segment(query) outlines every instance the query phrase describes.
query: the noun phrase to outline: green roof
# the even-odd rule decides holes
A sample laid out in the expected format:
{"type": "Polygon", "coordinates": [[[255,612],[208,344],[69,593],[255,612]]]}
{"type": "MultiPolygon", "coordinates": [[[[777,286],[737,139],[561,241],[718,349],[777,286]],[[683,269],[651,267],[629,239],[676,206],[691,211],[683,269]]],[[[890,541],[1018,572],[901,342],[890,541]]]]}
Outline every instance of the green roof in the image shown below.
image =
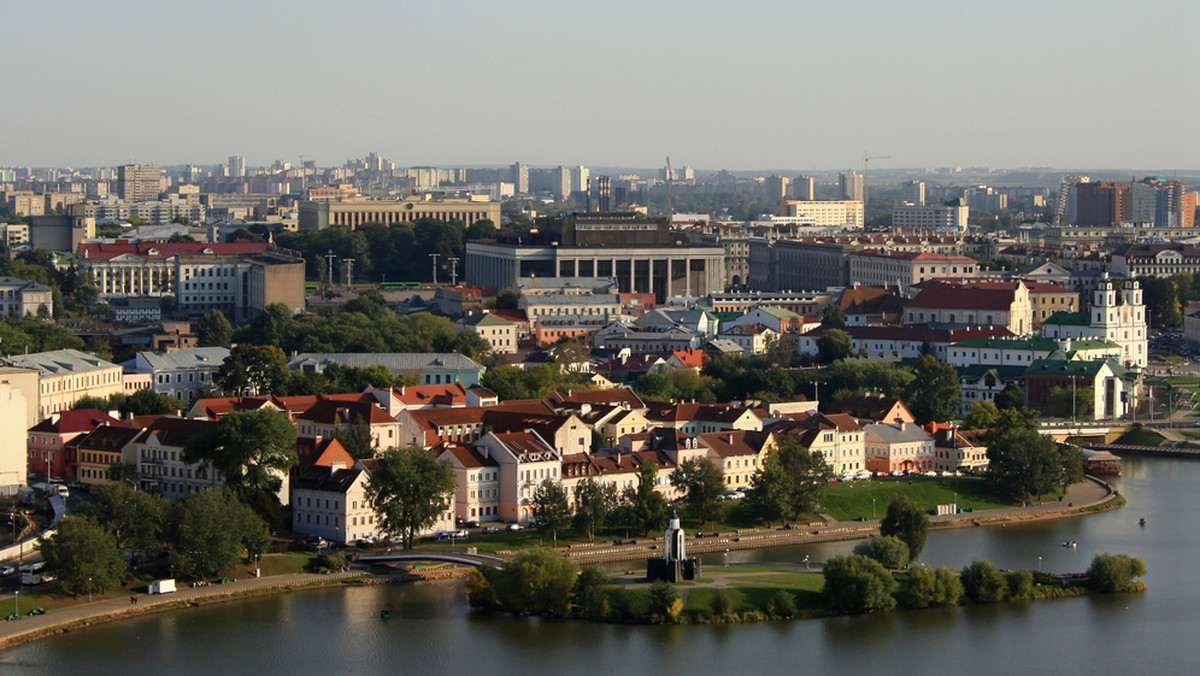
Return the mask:
{"type": "Polygon", "coordinates": [[[965,348],[999,349],[1022,350],[1039,350],[1048,352],[1058,349],[1058,343],[1055,339],[1037,338],[1018,339],[1000,338],[976,338],[963,340],[952,344],[952,347],[965,348]]]}
{"type": "Polygon", "coordinates": [[[1071,312],[1062,311],[1052,314],[1042,325],[1061,325],[1084,326],[1091,326],[1091,320],[1089,312],[1071,312]]]}
{"type": "Polygon", "coordinates": [[[797,314],[784,308],[763,306],[764,307],[757,308],[764,312],[779,319],[791,319],[801,317],[797,314]]]}
{"type": "Polygon", "coordinates": [[[1032,362],[1025,371],[1026,375],[1055,375],[1068,376],[1095,377],[1106,364],[1117,377],[1124,379],[1134,379],[1136,375],[1112,359],[1098,360],[1080,360],[1040,359],[1032,362]]]}
{"type": "Polygon", "coordinates": [[[481,313],[462,317],[459,321],[465,326],[503,326],[515,324],[509,320],[490,313],[481,313]]]}
{"type": "Polygon", "coordinates": [[[728,312],[722,312],[710,311],[709,314],[722,323],[733,321],[741,317],[745,313],[732,311],[728,312]]]}

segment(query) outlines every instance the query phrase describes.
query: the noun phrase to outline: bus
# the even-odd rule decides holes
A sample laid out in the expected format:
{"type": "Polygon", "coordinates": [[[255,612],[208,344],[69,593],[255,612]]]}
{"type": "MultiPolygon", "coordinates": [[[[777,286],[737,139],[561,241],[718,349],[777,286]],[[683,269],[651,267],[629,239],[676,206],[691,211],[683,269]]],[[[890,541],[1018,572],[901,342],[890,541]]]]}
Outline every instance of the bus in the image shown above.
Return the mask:
{"type": "Polygon", "coordinates": [[[320,286],[318,282],[305,282],[305,293],[315,293],[319,290],[319,286],[320,286]]]}
{"type": "Polygon", "coordinates": [[[44,571],[45,566],[44,562],[37,562],[21,566],[21,584],[26,585],[35,585],[53,581],[54,577],[44,571]]]}

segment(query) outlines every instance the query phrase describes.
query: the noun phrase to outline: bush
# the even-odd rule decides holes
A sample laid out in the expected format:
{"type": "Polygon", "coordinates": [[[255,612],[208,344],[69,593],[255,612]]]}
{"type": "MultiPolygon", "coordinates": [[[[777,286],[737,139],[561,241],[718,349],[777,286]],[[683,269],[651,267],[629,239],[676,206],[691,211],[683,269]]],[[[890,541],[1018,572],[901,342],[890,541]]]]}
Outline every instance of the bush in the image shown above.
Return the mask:
{"type": "Polygon", "coordinates": [[[908,547],[909,562],[916,561],[926,542],[929,525],[929,520],[928,516],[904,496],[899,496],[889,504],[887,514],[881,523],[880,530],[881,535],[899,537],[908,547]]]}
{"type": "Polygon", "coordinates": [[[577,615],[590,620],[602,620],[609,611],[608,588],[611,584],[611,578],[601,569],[595,566],[586,566],[580,573],[575,582],[572,592],[572,597],[577,615]]]}
{"type": "Polygon", "coordinates": [[[833,557],[826,565],[823,595],[827,607],[834,612],[845,613],[859,613],[893,609],[897,603],[891,593],[892,579],[890,574],[878,561],[861,555],[833,557]]]}
{"type": "Polygon", "coordinates": [[[988,603],[1004,600],[1007,590],[1007,583],[1004,577],[990,561],[976,559],[973,563],[963,569],[960,576],[960,580],[964,591],[968,599],[975,603],[988,603]]]}
{"type": "Polygon", "coordinates": [[[886,569],[901,569],[908,565],[910,561],[908,545],[899,537],[887,535],[881,535],[859,543],[854,549],[853,553],[871,558],[882,564],[886,569]]]}
{"type": "Polygon", "coordinates": [[[786,590],[778,590],[768,602],[768,614],[778,617],[785,618],[790,618],[795,616],[797,611],[794,595],[786,590]]]}
{"type": "Polygon", "coordinates": [[[469,605],[476,608],[487,609],[493,609],[499,607],[499,601],[495,588],[495,582],[500,574],[493,566],[475,567],[469,572],[466,584],[469,605]]]}
{"type": "Polygon", "coordinates": [[[934,599],[937,593],[937,580],[934,571],[924,566],[919,566],[910,571],[907,576],[901,580],[898,597],[901,607],[912,609],[926,608],[934,603],[934,599]]]}
{"type": "Polygon", "coordinates": [[[722,620],[726,619],[731,614],[733,607],[733,603],[725,589],[717,588],[711,599],[710,606],[711,611],[715,619],[722,620]]]}
{"type": "Polygon", "coordinates": [[[339,552],[326,552],[316,557],[310,565],[311,569],[315,572],[320,573],[326,573],[334,571],[340,571],[346,567],[347,563],[345,556],[339,552]]]}
{"type": "Polygon", "coordinates": [[[958,605],[964,593],[964,588],[959,576],[942,564],[935,572],[936,582],[936,593],[933,601],[934,605],[949,606],[958,605]]]}
{"type": "Polygon", "coordinates": [[[1094,590],[1102,592],[1110,592],[1127,591],[1135,588],[1134,578],[1146,575],[1146,569],[1143,562],[1139,559],[1123,555],[1116,555],[1105,553],[1095,556],[1087,572],[1090,587],[1094,590]]]}
{"type": "Polygon", "coordinates": [[[1031,571],[1027,570],[1018,570],[1014,571],[1010,571],[1006,574],[1007,588],[1007,593],[1009,598],[1022,598],[1031,594],[1033,587],[1033,575],[1031,571]]]}

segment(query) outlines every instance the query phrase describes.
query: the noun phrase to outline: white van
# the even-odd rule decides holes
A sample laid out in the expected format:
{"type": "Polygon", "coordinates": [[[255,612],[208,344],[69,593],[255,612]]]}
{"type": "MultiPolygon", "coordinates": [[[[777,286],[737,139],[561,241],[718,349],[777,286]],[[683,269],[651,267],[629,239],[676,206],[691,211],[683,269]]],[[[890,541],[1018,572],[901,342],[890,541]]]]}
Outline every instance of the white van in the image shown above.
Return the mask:
{"type": "Polygon", "coordinates": [[[69,490],[67,486],[63,484],[54,484],[52,487],[54,488],[59,496],[65,500],[69,497],[69,490]]]}

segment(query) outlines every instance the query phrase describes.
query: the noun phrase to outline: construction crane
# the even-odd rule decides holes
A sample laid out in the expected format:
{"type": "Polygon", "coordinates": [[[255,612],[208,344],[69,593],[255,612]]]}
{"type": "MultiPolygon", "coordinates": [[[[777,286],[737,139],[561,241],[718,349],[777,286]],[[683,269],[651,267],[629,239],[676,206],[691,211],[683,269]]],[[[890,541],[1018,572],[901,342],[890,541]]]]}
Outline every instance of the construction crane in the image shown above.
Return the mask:
{"type": "Polygon", "coordinates": [[[893,156],[881,156],[869,157],[867,151],[864,151],[863,162],[864,169],[863,178],[863,195],[864,221],[865,221],[867,204],[868,192],[869,166],[869,162],[872,160],[885,159],[891,159],[893,156]]]}

